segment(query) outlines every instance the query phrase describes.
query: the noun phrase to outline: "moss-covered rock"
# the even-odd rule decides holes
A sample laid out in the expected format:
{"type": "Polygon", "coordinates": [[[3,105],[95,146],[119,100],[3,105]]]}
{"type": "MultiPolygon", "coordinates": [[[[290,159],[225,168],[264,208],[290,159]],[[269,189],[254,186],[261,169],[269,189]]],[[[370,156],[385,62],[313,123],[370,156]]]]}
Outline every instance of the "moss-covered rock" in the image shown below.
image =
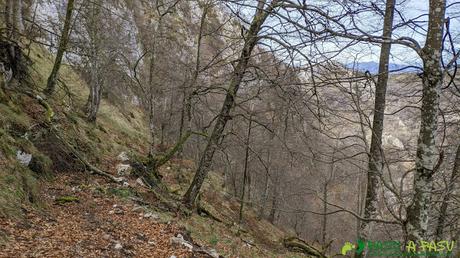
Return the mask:
{"type": "Polygon", "coordinates": [[[77,202],[79,202],[79,198],[75,196],[61,196],[55,199],[55,203],[61,205],[68,203],[77,202]]]}

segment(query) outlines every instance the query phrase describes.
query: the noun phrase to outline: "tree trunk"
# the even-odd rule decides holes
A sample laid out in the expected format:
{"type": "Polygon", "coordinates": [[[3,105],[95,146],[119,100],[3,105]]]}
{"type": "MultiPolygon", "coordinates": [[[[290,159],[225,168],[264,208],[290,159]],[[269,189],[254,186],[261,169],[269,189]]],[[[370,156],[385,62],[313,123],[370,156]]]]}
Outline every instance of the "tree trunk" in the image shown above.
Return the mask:
{"type": "Polygon", "coordinates": [[[278,202],[277,203],[278,191],[278,187],[279,179],[278,176],[276,182],[274,182],[273,187],[274,191],[273,189],[272,203],[270,212],[268,217],[268,221],[273,224],[275,223],[277,206],[278,202]]]}
{"type": "Polygon", "coordinates": [[[242,191],[240,203],[239,218],[239,224],[241,224],[243,219],[244,200],[245,196],[245,190],[247,182],[249,177],[248,172],[249,151],[249,150],[252,125],[252,116],[251,114],[248,127],[247,136],[245,144],[246,144],[244,165],[243,178],[242,191]]]}
{"type": "Polygon", "coordinates": [[[265,213],[265,209],[267,202],[268,198],[269,182],[270,173],[271,159],[271,150],[270,146],[267,150],[267,159],[266,174],[264,180],[264,189],[261,200],[261,204],[259,208],[258,215],[258,217],[259,219],[264,218],[263,217],[265,213]]]}
{"type": "Polygon", "coordinates": [[[201,48],[205,24],[209,7],[205,5],[200,21],[200,25],[199,32],[197,38],[197,44],[196,55],[195,66],[193,72],[192,77],[188,86],[186,88],[186,92],[188,88],[189,93],[186,93],[185,114],[187,118],[187,130],[191,130],[192,118],[192,101],[195,94],[196,94],[194,88],[198,78],[200,70],[201,48]]]}
{"type": "Polygon", "coordinates": [[[8,102],[6,94],[6,79],[4,75],[4,68],[2,64],[0,67],[0,102],[2,103],[6,103],[8,102]]]}
{"type": "MultiPolygon", "coordinates": [[[[33,12],[32,8],[34,5],[34,0],[22,0],[22,11],[23,21],[28,21],[25,19],[32,19],[33,17],[33,12]]],[[[26,30],[27,29],[25,25],[27,23],[23,22],[24,26],[24,30],[26,30]]]]}
{"type": "Polygon", "coordinates": [[[257,35],[266,19],[274,6],[277,2],[277,0],[273,1],[266,11],[264,8],[265,0],[260,0],[254,17],[250,27],[245,36],[245,42],[238,63],[235,68],[229,85],[225,99],[205,149],[200,159],[199,165],[192,182],[183,199],[184,204],[189,207],[192,207],[197,196],[210,168],[212,161],[212,159],[220,141],[227,122],[230,118],[230,111],[234,105],[236,96],[248,64],[252,51],[257,43],[258,39],[257,35]]]}
{"type": "Polygon", "coordinates": [[[155,84],[155,80],[154,76],[156,68],[157,41],[162,37],[162,27],[163,21],[161,16],[154,31],[153,40],[150,45],[149,75],[148,76],[148,91],[149,97],[148,95],[149,115],[149,128],[151,141],[150,145],[149,156],[150,158],[154,158],[157,152],[155,144],[156,144],[155,138],[157,134],[156,130],[155,121],[155,106],[157,91],[158,90],[155,84]]]}
{"type": "Polygon", "coordinates": [[[18,40],[20,35],[21,35],[24,30],[24,26],[22,12],[22,8],[23,4],[22,0],[6,0],[5,7],[4,19],[7,30],[7,36],[14,40],[18,40]]]}
{"type": "Polygon", "coordinates": [[[104,44],[99,34],[102,32],[98,24],[100,21],[100,15],[101,9],[99,5],[93,3],[91,10],[89,14],[90,21],[87,27],[89,33],[90,45],[90,61],[89,59],[90,67],[90,81],[89,85],[90,87],[90,91],[86,105],[87,109],[87,122],[95,122],[99,108],[104,84],[104,74],[105,70],[102,66],[104,62],[106,62],[103,50],[104,48],[104,44]]]}
{"type": "MultiPolygon", "coordinates": [[[[6,35],[1,34],[14,41],[19,41],[21,35],[24,29],[22,11],[22,0],[6,0],[4,12],[4,20],[6,28],[6,35]]],[[[17,58],[16,53],[15,44],[9,44],[8,48],[9,54],[12,58],[17,58]]],[[[4,67],[4,69],[11,68],[13,71],[13,78],[15,75],[15,68],[8,67],[4,67]]],[[[9,78],[4,78],[8,81],[9,81],[9,78]]]]}
{"type": "Polygon", "coordinates": [[[447,209],[449,205],[449,202],[451,202],[453,190],[456,189],[455,183],[458,178],[460,174],[460,144],[457,148],[456,155],[453,168],[450,179],[446,188],[446,192],[441,205],[439,213],[438,220],[435,233],[435,240],[438,241],[442,240],[447,216],[447,209]]]}
{"type": "Polygon", "coordinates": [[[150,141],[149,156],[150,158],[154,158],[156,155],[156,148],[155,143],[156,145],[155,136],[156,138],[155,119],[154,115],[155,113],[155,106],[154,95],[151,91],[149,98],[149,102],[148,100],[149,108],[149,129],[150,137],[151,143],[150,141]]]}
{"type": "Polygon", "coordinates": [[[70,35],[71,21],[72,11],[73,13],[74,0],[68,0],[67,4],[66,13],[63,30],[61,36],[56,57],[51,73],[48,78],[47,82],[47,86],[45,90],[45,94],[50,97],[54,93],[55,89],[56,82],[58,74],[61,64],[64,53],[66,50],[67,44],[69,40],[70,35]]]}
{"type": "MultiPolygon", "coordinates": [[[[374,108],[374,113],[372,129],[371,144],[369,152],[368,163],[367,183],[366,196],[364,210],[364,218],[375,218],[377,213],[379,178],[381,175],[383,166],[382,159],[382,137],[384,122],[384,115],[386,99],[386,94],[389,72],[388,68],[391,49],[391,43],[384,43],[381,48],[379,64],[379,72],[375,95],[374,108]]],[[[392,29],[395,5],[395,0],[387,0],[384,20],[383,35],[384,38],[391,39],[392,35],[392,29]]],[[[360,226],[359,235],[359,239],[367,240],[372,233],[372,223],[367,221],[362,221],[360,226]]],[[[360,257],[362,254],[356,256],[360,257]]]]}
{"type": "Polygon", "coordinates": [[[7,30],[7,34],[11,35],[13,24],[11,23],[13,23],[12,19],[13,15],[14,0],[6,0],[6,2],[4,8],[4,15],[3,17],[5,25],[7,30]]]}
{"type": "Polygon", "coordinates": [[[18,34],[22,33],[24,30],[24,24],[22,11],[23,7],[23,1],[21,0],[15,0],[14,8],[14,12],[13,21],[15,29],[18,34]]]}
{"type": "Polygon", "coordinates": [[[321,235],[322,239],[321,240],[321,244],[325,247],[327,243],[326,244],[327,228],[327,210],[328,204],[327,206],[328,194],[328,181],[326,181],[323,186],[323,194],[322,199],[323,197],[323,217],[321,223],[321,235]]]}
{"type": "MultiPolygon", "coordinates": [[[[197,43],[195,61],[195,66],[189,83],[184,85],[183,96],[182,102],[183,106],[181,112],[181,116],[179,132],[179,138],[182,136],[184,128],[186,127],[186,131],[192,131],[192,104],[193,98],[196,93],[196,89],[194,89],[199,76],[200,70],[201,49],[204,30],[207,14],[209,10],[209,6],[205,6],[200,20],[200,25],[199,32],[197,38],[197,43]]],[[[179,151],[182,152],[182,150],[179,151]]]]}
{"type": "MultiPolygon", "coordinates": [[[[149,90],[148,95],[149,93],[148,100],[149,110],[148,114],[149,118],[148,122],[149,124],[150,141],[149,156],[150,158],[154,158],[156,154],[156,149],[155,145],[156,143],[155,139],[156,135],[155,122],[155,96],[154,92],[155,86],[153,85],[153,81],[154,81],[153,77],[155,66],[155,41],[151,50],[150,56],[149,73],[148,86],[149,90]]],[[[153,41],[157,40],[155,36],[153,41]]]]}
{"type": "Polygon", "coordinates": [[[265,208],[267,200],[269,185],[269,179],[268,172],[267,175],[265,177],[264,184],[264,188],[261,200],[261,204],[258,210],[258,218],[261,219],[263,218],[265,212],[265,208]]]}
{"type": "Polygon", "coordinates": [[[425,45],[421,51],[420,55],[423,61],[424,71],[422,80],[423,82],[423,89],[421,113],[421,122],[418,140],[416,158],[416,166],[414,178],[414,194],[413,201],[407,211],[407,221],[406,225],[407,239],[414,241],[424,239],[427,230],[429,214],[428,213],[431,194],[430,190],[433,182],[433,176],[438,159],[438,153],[436,145],[436,137],[438,117],[439,93],[442,85],[443,77],[440,65],[445,10],[446,6],[445,0],[430,0],[428,32],[425,45]]]}
{"type": "MultiPolygon", "coordinates": [[[[456,230],[457,230],[455,234],[452,239],[453,240],[457,243],[459,243],[460,239],[460,230],[457,226],[456,230]]],[[[459,249],[458,247],[453,250],[452,257],[460,257],[460,247],[459,249]]]]}
{"type": "Polygon", "coordinates": [[[98,68],[99,64],[98,65],[97,57],[93,57],[96,58],[91,62],[93,62],[93,66],[90,72],[91,73],[90,78],[91,76],[90,87],[90,91],[87,102],[86,107],[87,105],[87,121],[90,122],[94,122],[96,121],[97,113],[99,109],[102,93],[102,86],[103,82],[102,81],[100,72],[98,68]]]}

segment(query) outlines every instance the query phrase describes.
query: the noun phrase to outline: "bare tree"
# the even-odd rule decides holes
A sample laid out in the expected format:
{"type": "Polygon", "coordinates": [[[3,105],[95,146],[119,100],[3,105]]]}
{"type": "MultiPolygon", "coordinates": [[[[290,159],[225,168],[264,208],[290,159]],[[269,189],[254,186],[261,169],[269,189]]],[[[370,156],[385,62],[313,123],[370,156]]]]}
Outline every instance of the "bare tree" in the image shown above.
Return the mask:
{"type": "Polygon", "coordinates": [[[248,181],[249,175],[249,170],[248,166],[250,153],[249,154],[252,126],[253,121],[252,118],[252,113],[251,113],[248,124],[247,133],[245,141],[246,146],[245,147],[244,166],[243,170],[243,174],[242,193],[240,199],[239,219],[239,223],[240,225],[243,221],[243,213],[245,198],[246,190],[245,192],[246,184],[249,183],[248,188],[250,188],[250,181],[248,181]]]}
{"type": "Polygon", "coordinates": [[[196,198],[211,166],[212,159],[216,150],[227,122],[230,118],[230,112],[235,102],[235,98],[244,75],[252,52],[259,39],[257,35],[265,21],[271,12],[276,6],[278,2],[277,0],[273,1],[265,8],[266,2],[265,0],[260,0],[258,3],[257,9],[248,31],[244,34],[245,42],[239,60],[235,67],[231,80],[228,87],[225,99],[211,134],[209,137],[206,147],[202,155],[192,183],[183,198],[184,204],[189,207],[193,206],[196,198]]]}
{"type": "MultiPolygon", "coordinates": [[[[379,72],[375,93],[373,124],[371,130],[372,134],[368,160],[367,184],[366,197],[364,207],[364,218],[375,218],[378,211],[378,196],[379,180],[382,176],[383,165],[382,154],[382,136],[384,124],[384,117],[386,97],[386,92],[388,81],[389,67],[388,69],[391,47],[391,43],[383,43],[380,51],[379,72]]],[[[382,37],[385,39],[391,39],[392,35],[393,18],[395,7],[395,0],[387,0],[383,28],[383,33],[382,37]]],[[[362,220],[358,238],[365,240],[368,239],[372,233],[372,222],[362,220]]]]}
{"type": "Polygon", "coordinates": [[[196,41],[197,41],[196,47],[195,62],[190,80],[189,79],[188,85],[184,85],[183,101],[183,105],[180,124],[179,131],[179,138],[181,138],[183,134],[184,128],[184,122],[186,127],[186,132],[191,131],[192,129],[192,103],[194,95],[196,95],[195,84],[197,83],[198,77],[200,73],[202,45],[203,37],[204,32],[208,13],[210,8],[210,4],[205,3],[200,20],[199,30],[196,41]]]}
{"type": "Polygon", "coordinates": [[[96,120],[100,104],[105,81],[106,81],[106,70],[109,69],[108,65],[113,58],[110,57],[112,51],[110,50],[108,45],[109,43],[107,39],[109,33],[103,33],[104,28],[100,20],[105,20],[102,14],[102,8],[99,3],[88,3],[85,9],[85,18],[84,27],[87,33],[88,47],[86,51],[89,57],[88,59],[89,87],[89,93],[86,105],[86,119],[90,122],[95,122],[96,120]]]}

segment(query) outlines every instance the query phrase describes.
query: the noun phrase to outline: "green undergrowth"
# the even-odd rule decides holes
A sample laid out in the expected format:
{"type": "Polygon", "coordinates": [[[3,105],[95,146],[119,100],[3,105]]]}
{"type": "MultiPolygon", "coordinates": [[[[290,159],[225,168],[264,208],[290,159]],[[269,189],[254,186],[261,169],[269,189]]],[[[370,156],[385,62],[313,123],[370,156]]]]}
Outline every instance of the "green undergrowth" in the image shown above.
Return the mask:
{"type": "MultiPolygon", "coordinates": [[[[21,206],[29,204],[39,208],[38,185],[39,180],[49,179],[56,173],[84,171],[84,167],[69,151],[55,134],[53,134],[45,124],[45,110],[33,99],[14,90],[8,90],[8,101],[0,102],[0,216],[7,217],[21,217],[21,206]],[[15,159],[18,151],[33,155],[29,166],[22,165],[15,159]]],[[[100,107],[100,111],[96,123],[88,123],[85,118],[84,108],[89,91],[85,81],[69,66],[65,64],[61,67],[57,91],[48,101],[55,114],[53,121],[61,136],[75,148],[86,159],[103,170],[110,171],[114,170],[113,164],[118,154],[123,151],[138,153],[144,153],[148,139],[148,135],[143,113],[139,107],[125,107],[129,112],[128,116],[118,108],[116,104],[103,99],[100,107]]],[[[28,54],[32,64],[29,68],[28,80],[16,86],[26,88],[39,93],[45,88],[47,78],[52,68],[54,58],[45,48],[32,44],[29,51],[23,51],[28,54]]]]}
{"type": "Polygon", "coordinates": [[[17,218],[21,217],[21,209],[22,205],[33,205],[38,207],[40,203],[38,198],[37,183],[38,174],[31,171],[31,169],[19,163],[16,159],[17,152],[25,152],[33,154],[35,158],[31,164],[37,165],[39,159],[44,162],[44,166],[49,165],[49,160],[37,150],[33,144],[28,140],[27,131],[32,123],[28,116],[21,112],[17,106],[12,106],[0,102],[0,216],[5,217],[13,217],[17,218]]]}
{"type": "MultiPolygon", "coordinates": [[[[58,91],[53,96],[50,101],[57,114],[57,120],[66,138],[73,142],[82,152],[86,154],[88,159],[96,158],[96,162],[105,155],[112,155],[128,149],[132,151],[142,152],[145,148],[148,141],[148,133],[143,113],[139,107],[127,107],[130,113],[129,115],[123,113],[120,109],[116,107],[122,105],[102,99],[96,123],[87,123],[85,119],[84,108],[89,92],[88,86],[74,70],[67,65],[63,65],[60,71],[60,79],[58,85],[58,91]]],[[[37,85],[46,85],[46,79],[52,67],[52,59],[47,51],[39,47],[32,47],[31,58],[34,63],[34,72],[39,77],[37,85]]],[[[42,90],[44,87],[36,86],[42,90]]],[[[124,102],[123,106],[127,106],[124,102]]]]}

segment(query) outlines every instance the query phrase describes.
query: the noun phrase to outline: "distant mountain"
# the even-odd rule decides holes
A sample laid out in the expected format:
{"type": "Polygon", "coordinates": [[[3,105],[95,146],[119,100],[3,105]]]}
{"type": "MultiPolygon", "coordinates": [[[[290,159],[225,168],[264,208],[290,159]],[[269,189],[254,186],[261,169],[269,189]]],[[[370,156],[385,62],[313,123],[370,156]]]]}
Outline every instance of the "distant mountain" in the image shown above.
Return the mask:
{"type": "MultiPolygon", "coordinates": [[[[372,74],[378,74],[379,64],[380,63],[376,62],[371,61],[369,62],[365,62],[351,63],[345,64],[345,67],[363,72],[368,71],[372,74]]],[[[392,63],[390,63],[389,66],[389,70],[394,72],[395,73],[410,73],[417,72],[420,70],[413,67],[408,67],[408,65],[392,63]]]]}

